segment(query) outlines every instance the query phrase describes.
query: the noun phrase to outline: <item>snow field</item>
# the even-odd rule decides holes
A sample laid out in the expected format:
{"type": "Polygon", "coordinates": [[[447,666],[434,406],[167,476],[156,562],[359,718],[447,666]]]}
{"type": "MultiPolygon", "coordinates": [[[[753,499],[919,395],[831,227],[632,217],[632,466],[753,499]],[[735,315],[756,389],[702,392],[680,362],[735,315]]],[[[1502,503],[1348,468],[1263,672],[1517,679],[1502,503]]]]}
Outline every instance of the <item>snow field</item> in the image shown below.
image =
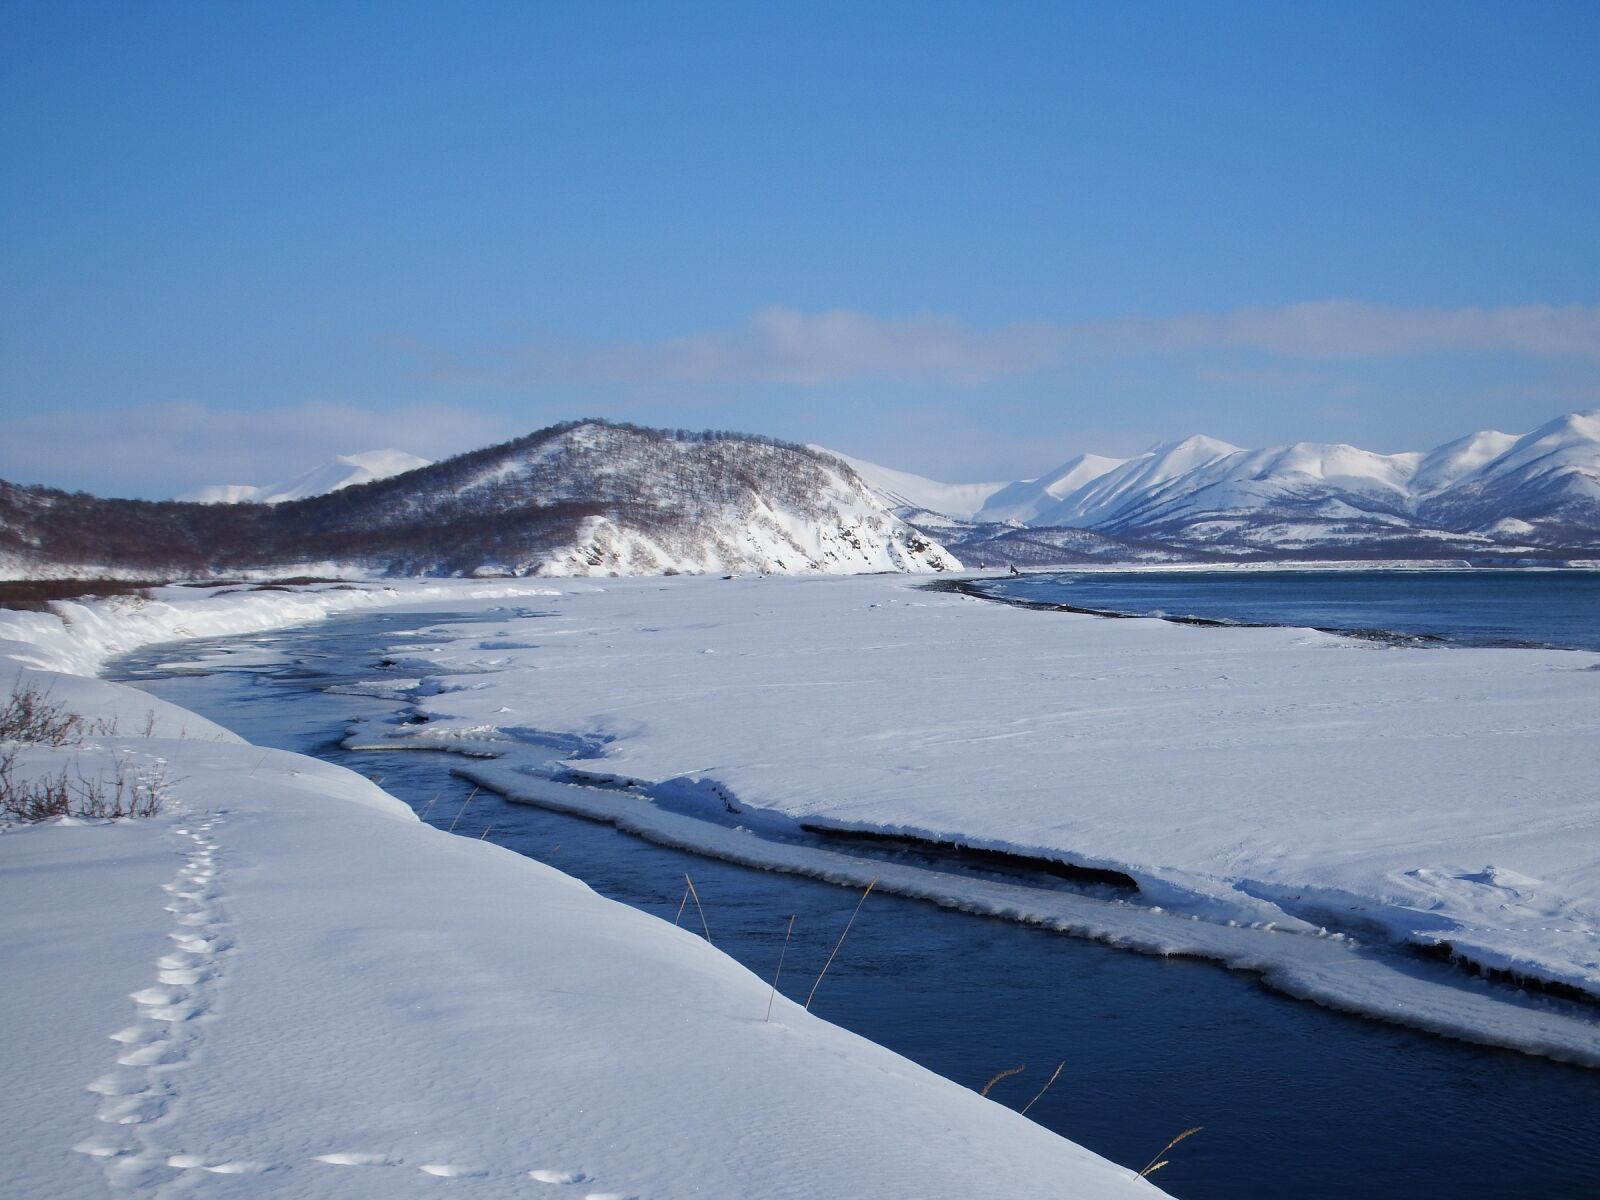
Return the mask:
{"type": "MultiPolygon", "coordinates": [[[[1126,873],[1138,882],[1138,901],[1064,919],[1046,901],[972,899],[970,884],[929,878],[914,886],[949,903],[1105,931],[1097,936],[1260,967],[1278,987],[1346,1008],[1479,1040],[1594,1064],[1600,1045],[1594,1008],[1525,996],[1377,950],[1407,945],[1457,956],[1481,968],[1600,997],[1600,739],[1600,655],[1557,651],[1394,648],[1291,629],[1213,629],[1016,610],[880,577],[850,580],[619,581],[602,591],[552,599],[547,616],[456,628],[454,642],[391,651],[426,722],[379,730],[379,741],[503,754],[502,762],[466,772],[511,794],[535,788],[545,751],[521,745],[533,734],[580,735],[588,749],[566,767],[577,778],[640,784],[605,801],[631,829],[679,815],[671,839],[731,854],[718,822],[782,836],[802,824],[954,842],[1126,873]]],[[[778,854],[745,834],[739,854],[778,854]]],[[[838,860],[809,858],[811,874],[837,869],[838,860]]]]}
{"type": "MultiPolygon", "coordinates": [[[[130,688],[67,674],[9,666],[2,681],[42,685],[54,700],[132,732],[100,734],[64,751],[26,750],[26,763],[43,770],[67,753],[87,772],[118,754],[147,756],[169,770],[168,806],[151,820],[23,826],[0,833],[0,983],[11,1086],[0,1093],[0,1121],[15,1137],[6,1186],[20,1196],[152,1195],[360,1198],[436,1196],[441,1188],[476,1197],[967,1197],[992,1194],[1159,1195],[1150,1184],[965,1089],[816,1018],[780,996],[768,1023],[769,985],[688,932],[599,897],[575,879],[493,845],[437,832],[365,778],[309,758],[253,747],[198,717],[130,688]]],[[[144,624],[121,630],[109,612],[76,621],[27,655],[90,662],[162,627],[216,630],[230,619],[266,629],[268,611],[227,597],[143,610],[144,624]]],[[[288,614],[304,611],[281,593],[266,594],[288,614]]],[[[11,636],[40,628],[4,615],[11,636]]]]}

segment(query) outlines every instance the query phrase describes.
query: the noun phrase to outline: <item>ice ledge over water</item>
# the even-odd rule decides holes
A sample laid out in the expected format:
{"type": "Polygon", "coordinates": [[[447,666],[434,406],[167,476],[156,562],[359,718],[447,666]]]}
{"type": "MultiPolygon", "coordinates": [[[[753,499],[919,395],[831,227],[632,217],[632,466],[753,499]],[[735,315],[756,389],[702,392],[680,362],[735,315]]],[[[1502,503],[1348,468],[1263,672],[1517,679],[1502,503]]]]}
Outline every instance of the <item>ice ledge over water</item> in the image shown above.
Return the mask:
{"type": "MultiPolygon", "coordinates": [[[[724,795],[759,829],[764,820],[899,833],[1122,871],[1136,880],[1151,943],[1192,952],[1193,928],[1259,927],[1214,956],[1268,967],[1284,989],[1389,1018],[1403,1001],[1407,1023],[1564,1054],[1548,1034],[1522,1038],[1515,991],[1420,958],[1426,950],[1542,985],[1600,995],[1600,765],[1598,655],[1563,651],[1396,648],[1293,629],[1215,629],[1022,611],[883,579],[621,582],[600,595],[561,598],[543,618],[456,629],[450,643],[396,661],[396,672],[428,679],[409,736],[448,738],[454,729],[554,731],[591,738],[590,756],[570,765],[588,777],[640,780],[659,809],[703,819],[683,797],[724,795]],[[1387,954],[1383,972],[1335,994],[1284,948],[1340,940],[1387,954]],[[1472,1035],[1452,996],[1482,988],[1483,1019],[1472,1035]],[[1405,983],[1411,970],[1442,986],[1405,983]]],[[[1592,1053],[1595,1010],[1564,1009],[1579,1061],[1592,1053]]],[[[694,824],[673,835],[693,842],[694,824]]]]}

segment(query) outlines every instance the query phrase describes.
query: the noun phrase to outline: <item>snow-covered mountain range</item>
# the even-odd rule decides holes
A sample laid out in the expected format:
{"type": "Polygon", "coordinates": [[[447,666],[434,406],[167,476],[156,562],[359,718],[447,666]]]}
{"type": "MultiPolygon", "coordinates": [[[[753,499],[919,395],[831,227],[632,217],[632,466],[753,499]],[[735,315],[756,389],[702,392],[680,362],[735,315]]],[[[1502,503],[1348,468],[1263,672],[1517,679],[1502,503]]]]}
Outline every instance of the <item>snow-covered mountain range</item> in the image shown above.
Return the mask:
{"type": "Polygon", "coordinates": [[[431,460],[392,448],[339,456],[283,482],[265,485],[229,484],[206,486],[178,496],[177,500],[203,503],[233,503],[250,502],[274,504],[326,494],[347,487],[382,479],[431,465],[431,460]]]}
{"type": "Polygon", "coordinates": [[[1478,432],[1424,453],[1378,454],[1351,446],[1302,443],[1253,451],[1195,436],[1122,460],[1081,454],[1041,478],[1004,484],[949,485],[808,448],[735,433],[693,434],[586,421],[551,427],[520,439],[431,464],[391,451],[344,457],[282,485],[255,489],[256,504],[110,500],[0,482],[0,580],[67,577],[198,578],[253,572],[294,575],[344,573],[468,575],[918,571],[1092,562],[1299,558],[1592,558],[1600,556],[1600,412],[1578,412],[1524,435],[1478,432]]]}
{"type": "Polygon", "coordinates": [[[1600,551],[1600,410],[1563,415],[1526,435],[1479,431],[1426,452],[1379,454],[1348,445],[1301,443],[1252,451],[1198,435],[1122,460],[1082,454],[1038,479],[999,485],[947,485],[851,459],[858,474],[912,523],[934,528],[957,552],[977,538],[992,538],[998,525],[1033,529],[1072,529],[1187,551],[1240,554],[1347,551],[1413,556],[1431,551],[1453,554],[1500,550],[1600,551]]]}
{"type": "Polygon", "coordinates": [[[267,496],[268,503],[241,504],[110,500],[0,482],[0,579],[105,576],[164,579],[266,571],[281,574],[585,575],[726,572],[788,573],[949,570],[961,565],[932,538],[901,521],[839,460],[801,447],[736,433],[695,434],[586,421],[554,426],[519,439],[383,478],[336,482],[336,489],[302,499],[267,496]]]}

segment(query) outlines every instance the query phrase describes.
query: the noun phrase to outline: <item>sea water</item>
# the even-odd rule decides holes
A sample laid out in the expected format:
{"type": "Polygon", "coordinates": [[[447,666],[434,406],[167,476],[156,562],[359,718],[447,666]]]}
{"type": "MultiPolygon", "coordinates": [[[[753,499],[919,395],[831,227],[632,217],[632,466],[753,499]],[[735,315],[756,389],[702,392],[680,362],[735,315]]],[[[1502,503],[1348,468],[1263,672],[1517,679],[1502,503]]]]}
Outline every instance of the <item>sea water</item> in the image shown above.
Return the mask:
{"type": "Polygon", "coordinates": [[[975,588],[996,598],[1068,606],[1115,614],[1292,626],[1476,646],[1532,646],[1600,650],[1600,571],[1507,569],[1433,570],[1326,570],[1232,569],[1153,571],[1061,571],[977,581],[975,588]]]}

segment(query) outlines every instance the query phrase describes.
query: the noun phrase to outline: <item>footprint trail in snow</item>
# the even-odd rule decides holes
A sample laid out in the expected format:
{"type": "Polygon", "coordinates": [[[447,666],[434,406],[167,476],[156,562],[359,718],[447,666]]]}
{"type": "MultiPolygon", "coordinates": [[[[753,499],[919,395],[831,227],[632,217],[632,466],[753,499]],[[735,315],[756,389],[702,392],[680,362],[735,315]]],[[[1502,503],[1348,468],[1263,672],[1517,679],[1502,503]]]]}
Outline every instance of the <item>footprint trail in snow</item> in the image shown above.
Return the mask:
{"type": "MultiPolygon", "coordinates": [[[[294,1165],[210,1156],[172,1145],[174,1131],[165,1119],[180,1094],[184,1070],[193,1064],[216,1009],[217,992],[235,943],[221,884],[216,829],[225,821],[225,811],[173,828],[185,860],[173,879],[162,887],[173,926],[167,935],[172,947],[154,962],[154,982],[129,994],[137,1019],[108,1037],[117,1045],[114,1068],[85,1086],[101,1098],[96,1114],[102,1130],[76,1144],[73,1149],[100,1160],[113,1193],[165,1191],[165,1185],[198,1175],[253,1175],[294,1165]]],[[[582,1190],[594,1177],[581,1171],[544,1168],[499,1169],[437,1161],[411,1163],[393,1154],[340,1150],[315,1156],[310,1162],[335,1167],[387,1168],[460,1182],[513,1178],[524,1182],[530,1195],[570,1195],[575,1200],[637,1200],[632,1192],[582,1190]]]]}
{"type": "Polygon", "coordinates": [[[204,1036],[205,1018],[215,1007],[217,987],[233,944],[219,881],[218,844],[212,832],[225,818],[221,813],[172,829],[185,856],[174,880],[162,886],[174,924],[168,935],[173,947],[154,962],[154,983],[130,994],[137,1020],[109,1037],[119,1045],[114,1069],[88,1084],[88,1090],[103,1097],[96,1115],[107,1128],[75,1145],[74,1149],[103,1160],[107,1180],[114,1190],[147,1189],[188,1171],[246,1175],[266,1168],[248,1161],[219,1161],[162,1147],[162,1122],[179,1093],[183,1071],[192,1063],[204,1036]]]}

